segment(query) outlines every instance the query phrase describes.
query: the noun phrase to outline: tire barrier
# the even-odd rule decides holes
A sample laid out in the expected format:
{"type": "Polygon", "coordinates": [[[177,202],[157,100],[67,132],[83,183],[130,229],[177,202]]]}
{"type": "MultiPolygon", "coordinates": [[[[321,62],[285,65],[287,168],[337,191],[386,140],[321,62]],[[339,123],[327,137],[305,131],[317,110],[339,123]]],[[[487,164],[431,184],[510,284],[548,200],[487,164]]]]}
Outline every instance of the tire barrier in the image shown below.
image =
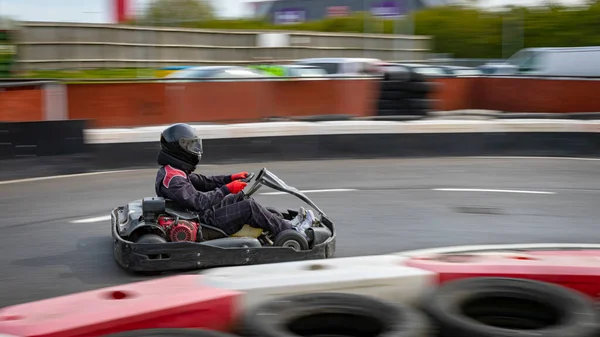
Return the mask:
{"type": "Polygon", "coordinates": [[[386,72],[380,84],[379,97],[377,101],[377,115],[382,116],[408,115],[417,116],[425,116],[434,108],[435,100],[430,99],[431,95],[438,88],[439,83],[435,82],[426,76],[409,70],[399,70],[392,72],[386,72]]]}
{"type": "Polygon", "coordinates": [[[0,310],[0,334],[24,337],[84,337],[187,336],[191,337],[322,336],[474,337],[478,336],[501,337],[517,335],[544,337],[588,337],[600,335],[599,318],[594,306],[598,301],[600,270],[597,260],[600,253],[598,246],[566,252],[560,250],[564,245],[547,246],[541,251],[533,251],[535,245],[521,247],[525,252],[506,253],[508,246],[484,253],[452,254],[452,249],[433,255],[419,254],[417,258],[398,255],[371,256],[214,269],[202,275],[173,276],[13,306],[0,310]],[[415,261],[441,261],[462,267],[465,272],[457,277],[448,277],[448,272],[415,261]],[[393,273],[400,270],[404,277],[393,273]]]}
{"type": "Polygon", "coordinates": [[[519,336],[554,337],[594,337],[600,334],[600,316],[593,303],[583,295],[558,285],[544,282],[511,278],[484,277],[467,279],[449,282],[434,290],[423,299],[422,309],[431,319],[440,333],[438,337],[496,337],[519,336]]]}
{"type": "Polygon", "coordinates": [[[245,311],[236,330],[241,335],[247,337],[282,337],[305,336],[354,336],[375,337],[379,336],[400,337],[426,337],[433,336],[432,328],[427,317],[417,310],[407,306],[359,295],[336,293],[307,294],[283,297],[278,300],[267,302],[251,310],[245,311]]]}
{"type": "Polygon", "coordinates": [[[20,122],[12,122],[0,123],[0,171],[3,179],[17,179],[21,177],[25,167],[28,176],[38,176],[76,173],[90,169],[90,155],[85,143],[84,132],[88,121],[78,120],[59,120],[57,121],[20,122]]]}
{"type": "MultiPolygon", "coordinates": [[[[204,141],[205,151],[202,161],[207,164],[226,164],[267,161],[335,159],[356,159],[453,156],[544,156],[597,157],[600,153],[598,143],[598,123],[589,121],[513,120],[481,121],[449,121],[421,120],[404,122],[380,120],[353,120],[349,121],[309,122],[278,122],[223,125],[199,125],[195,126],[204,141]]],[[[161,127],[131,129],[108,129],[86,130],[86,141],[94,156],[93,168],[101,170],[156,167],[156,155],[158,151],[161,127]]]]}
{"type": "MultiPolygon", "coordinates": [[[[470,121],[415,120],[422,118],[413,116],[380,116],[381,120],[357,120],[310,122],[284,121],[265,123],[194,125],[204,140],[206,150],[202,161],[207,164],[228,164],[249,162],[290,160],[353,159],[454,156],[543,156],[598,157],[600,153],[599,139],[600,121],[558,120],[520,120],[470,121]]],[[[156,155],[160,147],[158,140],[164,125],[129,129],[88,129],[84,131],[85,143],[80,139],[79,144],[83,153],[19,158],[13,157],[0,160],[0,176],[2,180],[28,178],[49,175],[83,173],[93,170],[105,170],[156,167],[156,155]]],[[[32,142],[43,143],[49,133],[33,133],[32,142]]],[[[2,143],[15,143],[19,141],[0,134],[2,143]]]]}

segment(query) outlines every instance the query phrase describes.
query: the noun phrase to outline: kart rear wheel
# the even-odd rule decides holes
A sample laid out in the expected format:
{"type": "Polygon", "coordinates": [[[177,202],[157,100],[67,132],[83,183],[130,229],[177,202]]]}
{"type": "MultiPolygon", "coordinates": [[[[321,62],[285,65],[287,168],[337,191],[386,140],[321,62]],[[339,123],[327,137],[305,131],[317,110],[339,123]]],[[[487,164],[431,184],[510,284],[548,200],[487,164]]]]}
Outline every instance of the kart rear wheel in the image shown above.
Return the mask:
{"type": "Polygon", "coordinates": [[[287,247],[291,248],[297,251],[308,250],[309,248],[309,244],[307,238],[305,237],[294,229],[290,229],[282,232],[275,238],[274,246],[287,247]]]}

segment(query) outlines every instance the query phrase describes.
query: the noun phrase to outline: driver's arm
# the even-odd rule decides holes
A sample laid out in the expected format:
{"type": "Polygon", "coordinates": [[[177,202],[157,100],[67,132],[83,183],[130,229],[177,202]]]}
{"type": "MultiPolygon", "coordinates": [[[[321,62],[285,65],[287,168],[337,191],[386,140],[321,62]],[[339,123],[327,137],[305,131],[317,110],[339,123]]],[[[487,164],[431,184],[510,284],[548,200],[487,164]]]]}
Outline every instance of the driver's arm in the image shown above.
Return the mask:
{"type": "Polygon", "coordinates": [[[182,176],[174,176],[167,186],[160,186],[166,190],[165,192],[168,198],[173,200],[179,204],[184,205],[189,208],[200,212],[210,208],[220,203],[225,196],[231,193],[229,189],[224,185],[221,186],[210,191],[198,191],[195,186],[182,176]]]}
{"type": "Polygon", "coordinates": [[[197,173],[193,173],[189,175],[190,180],[195,188],[197,190],[201,192],[206,192],[214,190],[223,186],[233,181],[230,175],[225,175],[205,176],[197,173]]]}

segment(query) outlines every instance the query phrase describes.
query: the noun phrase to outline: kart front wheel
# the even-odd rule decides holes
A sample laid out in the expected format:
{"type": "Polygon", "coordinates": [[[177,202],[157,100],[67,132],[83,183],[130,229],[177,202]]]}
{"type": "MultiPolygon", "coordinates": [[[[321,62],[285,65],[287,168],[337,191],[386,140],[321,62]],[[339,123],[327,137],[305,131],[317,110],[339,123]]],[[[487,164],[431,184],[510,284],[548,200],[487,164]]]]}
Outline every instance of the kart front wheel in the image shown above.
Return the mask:
{"type": "Polygon", "coordinates": [[[282,232],[275,238],[274,246],[287,247],[291,248],[297,251],[305,250],[309,250],[309,244],[307,238],[305,237],[294,229],[290,229],[282,232]]]}

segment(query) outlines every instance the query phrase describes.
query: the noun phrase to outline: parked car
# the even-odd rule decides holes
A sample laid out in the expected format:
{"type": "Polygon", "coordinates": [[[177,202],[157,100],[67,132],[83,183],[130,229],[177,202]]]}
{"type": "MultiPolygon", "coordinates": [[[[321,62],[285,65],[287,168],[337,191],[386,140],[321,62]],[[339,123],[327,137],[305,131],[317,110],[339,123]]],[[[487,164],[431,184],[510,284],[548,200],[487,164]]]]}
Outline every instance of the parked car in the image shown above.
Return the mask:
{"type": "Polygon", "coordinates": [[[436,77],[447,77],[448,75],[446,71],[443,67],[435,65],[422,64],[410,63],[381,63],[379,66],[383,72],[395,71],[400,70],[405,70],[407,69],[419,74],[436,77]]]}
{"type": "Polygon", "coordinates": [[[329,75],[338,76],[366,76],[379,74],[380,70],[378,66],[382,61],[378,59],[370,58],[310,58],[306,59],[301,59],[292,63],[295,65],[309,65],[318,67],[324,69],[329,75]]]}
{"type": "Polygon", "coordinates": [[[292,64],[290,65],[258,65],[250,66],[250,68],[257,69],[275,76],[290,77],[318,77],[327,75],[327,72],[322,68],[316,66],[300,64],[292,64]]]}
{"type": "Polygon", "coordinates": [[[552,47],[538,48],[526,48],[519,51],[512,56],[504,63],[490,63],[480,67],[484,72],[492,74],[524,75],[541,76],[579,76],[596,77],[600,76],[600,46],[590,46],[588,47],[556,48],[552,47]]]}
{"type": "Polygon", "coordinates": [[[482,75],[483,73],[482,71],[478,69],[473,67],[459,66],[440,66],[448,75],[459,76],[471,76],[482,75]]]}
{"type": "Polygon", "coordinates": [[[204,79],[231,79],[233,80],[259,78],[271,78],[275,76],[256,69],[240,66],[197,66],[176,71],[166,76],[165,78],[174,79],[178,80],[170,80],[169,82],[173,81],[180,82],[190,82],[201,81],[204,79]]]}

